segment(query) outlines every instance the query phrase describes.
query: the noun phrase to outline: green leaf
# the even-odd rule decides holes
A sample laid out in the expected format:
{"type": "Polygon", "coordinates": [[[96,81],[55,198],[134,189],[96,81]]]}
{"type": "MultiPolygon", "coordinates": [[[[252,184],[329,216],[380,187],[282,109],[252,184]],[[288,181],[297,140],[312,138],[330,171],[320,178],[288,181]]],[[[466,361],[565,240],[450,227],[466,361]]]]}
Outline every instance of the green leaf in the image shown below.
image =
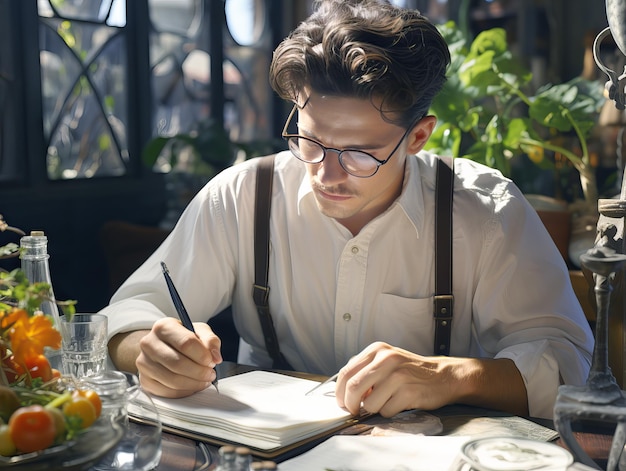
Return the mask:
{"type": "Polygon", "coordinates": [[[487,52],[490,52],[496,55],[502,54],[506,52],[508,48],[506,37],[506,31],[502,28],[491,28],[493,29],[485,30],[478,34],[470,47],[469,57],[475,56],[479,56],[487,52]]]}
{"type": "Polygon", "coordinates": [[[461,132],[457,127],[453,126],[448,123],[444,123],[436,128],[425,145],[425,149],[440,155],[449,156],[458,156],[461,142],[461,132]]]}
{"type": "Polygon", "coordinates": [[[159,156],[163,150],[166,145],[171,139],[170,137],[156,137],[147,143],[143,150],[142,155],[142,159],[145,164],[151,167],[155,164],[159,156]]]}
{"type": "Polygon", "coordinates": [[[9,243],[4,246],[0,247],[0,257],[5,257],[13,255],[18,252],[19,252],[19,247],[17,244],[13,243],[9,243]]]}
{"type": "Polygon", "coordinates": [[[515,149],[520,147],[520,140],[529,137],[529,126],[530,124],[529,120],[520,118],[513,118],[509,123],[504,139],[504,144],[511,149],[515,149]]]}
{"type": "Polygon", "coordinates": [[[494,51],[488,51],[477,57],[468,57],[459,69],[459,77],[464,86],[474,86],[483,92],[481,94],[486,93],[487,86],[498,82],[498,77],[493,68],[493,63],[494,51]]]}
{"type": "Polygon", "coordinates": [[[458,122],[458,125],[461,130],[465,132],[469,132],[479,127],[481,115],[483,117],[483,108],[479,106],[471,108],[464,116],[461,116],[458,122]]]}

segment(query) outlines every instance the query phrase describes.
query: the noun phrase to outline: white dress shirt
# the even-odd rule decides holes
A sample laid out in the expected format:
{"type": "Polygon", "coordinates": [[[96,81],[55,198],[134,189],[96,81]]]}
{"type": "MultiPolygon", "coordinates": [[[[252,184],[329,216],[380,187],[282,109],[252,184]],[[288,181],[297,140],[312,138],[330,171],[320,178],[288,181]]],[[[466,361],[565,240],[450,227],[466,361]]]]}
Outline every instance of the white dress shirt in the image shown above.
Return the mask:
{"type": "MultiPolygon", "coordinates": [[[[269,303],[281,350],[295,370],[331,375],[373,341],[383,341],[425,356],[433,354],[434,226],[435,156],[425,152],[408,157],[403,192],[396,202],[353,237],[347,229],[318,210],[304,164],[285,151],[276,157],[271,215],[270,288],[269,303]]],[[[500,173],[468,160],[456,158],[453,221],[453,273],[454,313],[450,351],[451,356],[512,359],[525,379],[531,416],[551,417],[559,383],[584,384],[590,369],[593,335],[572,289],[564,261],[538,217],[517,187],[500,173]]],[[[242,339],[238,361],[244,364],[271,366],[252,295],[254,264],[253,235],[256,164],[255,158],[225,170],[211,181],[196,195],[165,242],[119,289],[103,312],[109,316],[109,335],[149,327],[164,315],[177,316],[158,262],[164,260],[193,321],[205,321],[232,303],[234,322],[242,339]]]]}

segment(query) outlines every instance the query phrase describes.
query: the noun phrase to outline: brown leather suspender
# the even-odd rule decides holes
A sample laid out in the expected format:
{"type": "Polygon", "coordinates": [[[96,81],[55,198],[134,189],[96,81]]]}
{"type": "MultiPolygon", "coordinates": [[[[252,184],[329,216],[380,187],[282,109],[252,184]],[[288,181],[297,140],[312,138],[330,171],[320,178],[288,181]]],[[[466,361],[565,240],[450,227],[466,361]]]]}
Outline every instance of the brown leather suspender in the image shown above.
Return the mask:
{"type": "MultiPolygon", "coordinates": [[[[453,158],[442,157],[437,160],[435,215],[435,281],[434,314],[435,322],[434,355],[449,355],[450,349],[451,324],[453,311],[452,276],[452,208],[454,183],[453,158]]],[[[285,358],[280,350],[269,307],[269,287],[267,282],[269,269],[270,218],[274,160],[274,155],[259,159],[256,184],[254,243],[255,257],[255,279],[253,287],[253,298],[258,312],[267,350],[273,361],[273,368],[287,370],[293,369],[285,358]]]]}
{"type": "Polygon", "coordinates": [[[440,157],[437,161],[435,210],[435,284],[434,307],[435,332],[434,337],[434,355],[450,355],[450,342],[453,311],[452,268],[452,235],[454,179],[453,159],[449,157],[440,157]]]}
{"type": "Polygon", "coordinates": [[[270,219],[273,179],[274,155],[260,158],[257,172],[256,187],[254,242],[255,260],[255,279],[253,287],[253,297],[259,317],[265,341],[266,348],[272,359],[274,369],[289,370],[293,369],[285,358],[280,350],[275,329],[269,308],[269,290],[268,281],[270,237],[270,219]]]}

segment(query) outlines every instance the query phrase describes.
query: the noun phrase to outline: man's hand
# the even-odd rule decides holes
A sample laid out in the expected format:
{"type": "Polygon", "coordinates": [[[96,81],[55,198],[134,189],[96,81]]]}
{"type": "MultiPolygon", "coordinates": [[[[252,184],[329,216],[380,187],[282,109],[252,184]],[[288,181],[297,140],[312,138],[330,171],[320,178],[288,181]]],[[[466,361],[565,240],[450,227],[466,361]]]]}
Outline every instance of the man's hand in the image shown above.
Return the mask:
{"type": "Polygon", "coordinates": [[[147,391],[153,394],[166,397],[183,397],[208,387],[215,378],[214,366],[222,362],[220,350],[221,342],[206,323],[194,323],[195,333],[187,329],[176,319],[167,317],[156,322],[149,333],[141,338],[139,342],[139,354],[135,363],[139,373],[142,387],[147,391]]]}
{"type": "Polygon", "coordinates": [[[424,357],[382,342],[375,342],[351,359],[339,372],[336,387],[337,403],[357,415],[361,407],[368,411],[390,417],[404,410],[413,409],[433,410],[448,404],[461,403],[506,411],[521,415],[528,415],[526,390],[522,378],[513,361],[506,359],[486,359],[458,358],[441,356],[433,357],[424,357]]]}

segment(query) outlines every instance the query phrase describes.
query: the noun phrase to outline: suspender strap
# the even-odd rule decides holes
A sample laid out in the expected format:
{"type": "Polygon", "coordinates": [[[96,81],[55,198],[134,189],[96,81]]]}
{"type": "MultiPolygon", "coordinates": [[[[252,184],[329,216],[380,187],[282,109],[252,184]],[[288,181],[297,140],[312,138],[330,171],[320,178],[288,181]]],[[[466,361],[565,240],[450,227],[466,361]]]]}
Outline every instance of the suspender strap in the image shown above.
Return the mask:
{"type": "Polygon", "coordinates": [[[256,305],[267,350],[273,361],[273,369],[293,370],[280,351],[279,344],[269,308],[269,288],[268,284],[271,204],[273,180],[274,155],[259,158],[256,183],[254,242],[255,262],[255,279],[253,287],[253,298],[256,305]]]}
{"type": "Polygon", "coordinates": [[[450,349],[451,328],[453,313],[452,268],[452,213],[454,182],[453,159],[449,157],[440,157],[437,161],[435,215],[435,285],[434,308],[435,331],[434,342],[434,355],[449,355],[450,349]]]}

